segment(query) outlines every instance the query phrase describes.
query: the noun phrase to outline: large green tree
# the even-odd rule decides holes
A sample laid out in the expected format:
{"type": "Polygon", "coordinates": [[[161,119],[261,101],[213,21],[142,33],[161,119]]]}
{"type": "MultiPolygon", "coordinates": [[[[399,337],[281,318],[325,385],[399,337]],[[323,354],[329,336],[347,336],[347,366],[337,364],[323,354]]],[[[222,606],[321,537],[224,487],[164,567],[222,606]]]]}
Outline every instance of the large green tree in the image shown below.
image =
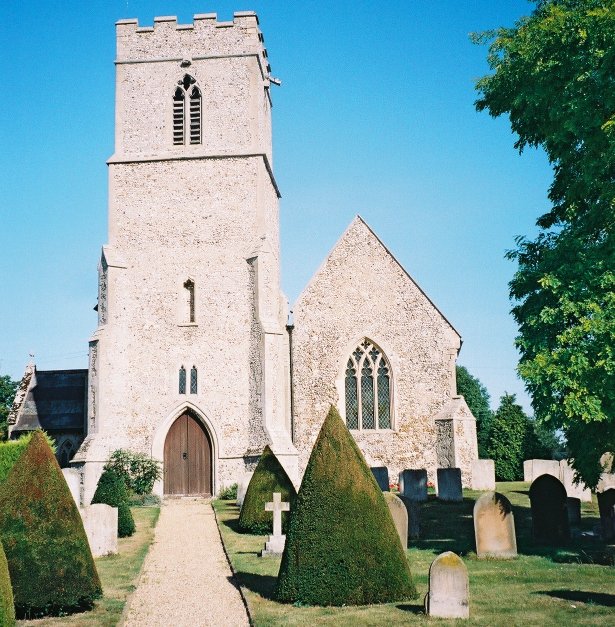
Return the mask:
{"type": "Polygon", "coordinates": [[[457,392],[465,398],[466,402],[476,419],[477,423],[477,436],[479,457],[484,458],[488,457],[487,449],[489,434],[493,417],[493,413],[490,407],[490,396],[486,388],[479,379],[471,374],[465,366],[456,366],[456,372],[457,392]]]}
{"type": "Polygon", "coordinates": [[[510,285],[514,317],[519,325],[517,344],[521,356],[518,370],[532,398],[535,415],[539,422],[563,430],[575,470],[589,486],[596,486],[601,470],[599,458],[606,451],[615,451],[615,4],[614,0],[547,0],[537,3],[535,11],[511,28],[502,28],[475,37],[478,42],[490,42],[488,60],[493,73],[478,80],[477,110],[487,110],[492,116],[509,115],[513,131],[518,135],[515,148],[543,147],[553,167],[554,178],[548,194],[553,207],[538,219],[539,233],[533,240],[519,236],[516,249],[507,255],[518,262],[518,269],[510,285]]]}
{"type": "Polygon", "coordinates": [[[0,376],[0,440],[6,440],[8,432],[7,417],[12,405],[19,382],[13,381],[9,375],[0,376]]]}
{"type": "Polygon", "coordinates": [[[505,393],[500,400],[500,405],[494,416],[489,439],[488,450],[489,458],[494,460],[496,478],[501,481],[513,481],[522,479],[523,475],[524,448],[529,425],[528,418],[520,405],[516,403],[516,398],[514,394],[505,393]]]}

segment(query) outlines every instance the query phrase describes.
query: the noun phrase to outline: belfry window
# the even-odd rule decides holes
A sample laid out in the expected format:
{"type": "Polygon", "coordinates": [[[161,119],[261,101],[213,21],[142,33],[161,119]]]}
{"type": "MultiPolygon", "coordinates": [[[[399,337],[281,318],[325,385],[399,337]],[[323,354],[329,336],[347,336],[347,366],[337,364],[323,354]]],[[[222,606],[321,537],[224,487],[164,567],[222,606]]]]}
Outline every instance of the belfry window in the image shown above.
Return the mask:
{"type": "Polygon", "coordinates": [[[196,80],[191,76],[186,74],[178,83],[173,96],[173,145],[196,144],[201,144],[202,108],[202,96],[199,87],[195,84],[196,80]]]}
{"type": "Polygon", "coordinates": [[[179,394],[186,394],[186,369],[182,366],[181,365],[179,372],[179,384],[178,388],[179,394]]]}
{"type": "Polygon", "coordinates": [[[194,365],[191,369],[190,374],[190,394],[197,394],[198,390],[198,374],[197,370],[195,366],[194,365]]]}
{"type": "Polygon", "coordinates": [[[186,291],[186,300],[187,318],[190,323],[195,323],[195,282],[191,279],[189,279],[184,282],[184,287],[186,291]]]}
{"type": "Polygon", "coordinates": [[[359,429],[366,430],[391,428],[391,383],[390,366],[383,352],[367,338],[353,351],[347,362],[345,374],[345,402],[346,424],[349,429],[359,429]]]}

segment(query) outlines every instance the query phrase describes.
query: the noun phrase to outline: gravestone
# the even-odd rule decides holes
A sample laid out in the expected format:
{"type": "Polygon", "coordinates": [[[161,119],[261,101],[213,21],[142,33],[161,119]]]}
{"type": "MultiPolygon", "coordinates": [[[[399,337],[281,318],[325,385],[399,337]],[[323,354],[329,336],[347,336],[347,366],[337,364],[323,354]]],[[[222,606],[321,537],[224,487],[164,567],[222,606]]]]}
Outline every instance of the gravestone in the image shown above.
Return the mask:
{"type": "Polygon", "coordinates": [[[538,477],[544,474],[550,475],[560,480],[560,467],[559,462],[555,460],[533,459],[524,461],[523,465],[524,473],[524,482],[531,482],[538,477]]]}
{"type": "Polygon", "coordinates": [[[424,469],[407,469],[399,473],[399,493],[412,501],[417,502],[422,502],[427,501],[428,494],[427,483],[427,471],[424,469]]]}
{"type": "Polygon", "coordinates": [[[74,468],[63,468],[62,472],[75,502],[78,508],[80,507],[81,476],[80,472],[74,468]]]}
{"type": "Polygon", "coordinates": [[[572,497],[568,497],[566,502],[569,525],[577,527],[581,524],[581,502],[579,498],[572,497]]]}
{"type": "Polygon", "coordinates": [[[240,509],[241,508],[251,479],[254,472],[246,472],[239,478],[238,483],[237,495],[236,502],[240,509]]]}
{"type": "Polygon", "coordinates": [[[555,544],[566,542],[570,536],[568,519],[566,490],[561,482],[550,474],[540,476],[533,481],[530,487],[529,493],[531,505],[533,536],[535,541],[546,544],[555,544]]]}
{"type": "Polygon", "coordinates": [[[118,541],[117,537],[118,521],[118,509],[105,504],[94,504],[83,507],[79,510],[81,515],[84,527],[93,556],[98,557],[118,553],[118,541]]]}
{"type": "Polygon", "coordinates": [[[510,501],[503,495],[497,492],[487,492],[476,501],[473,512],[476,547],[476,553],[479,558],[492,557],[508,559],[517,556],[517,550],[513,511],[510,501]]]}
{"type": "Polygon", "coordinates": [[[277,492],[273,494],[273,502],[269,502],[265,504],[265,511],[273,511],[273,532],[260,555],[262,556],[281,556],[284,550],[286,536],[282,534],[282,511],[290,511],[290,502],[281,502],[281,493],[277,492]]]}
{"type": "Polygon", "coordinates": [[[398,496],[390,492],[385,492],[384,495],[386,501],[401,542],[401,545],[405,551],[408,547],[408,520],[409,516],[404,503],[398,496]]]}
{"type": "Polygon", "coordinates": [[[495,482],[495,467],[494,460],[488,459],[482,459],[472,461],[471,474],[472,472],[471,487],[474,490],[479,490],[494,491],[496,487],[495,482]]]}
{"type": "Polygon", "coordinates": [[[375,478],[380,488],[384,492],[389,491],[389,481],[388,468],[385,466],[378,467],[370,467],[371,471],[375,478]]]}
{"type": "Polygon", "coordinates": [[[590,489],[586,487],[583,483],[579,484],[574,484],[574,471],[567,460],[565,459],[560,461],[560,480],[563,484],[566,490],[568,497],[576,498],[583,502],[592,502],[592,494],[590,489]]]}
{"type": "Polygon", "coordinates": [[[437,474],[438,492],[437,496],[438,500],[449,502],[460,502],[463,500],[461,476],[461,472],[460,468],[437,468],[437,474]]]}
{"type": "Polygon", "coordinates": [[[429,588],[425,600],[425,611],[428,616],[444,618],[460,618],[465,619],[469,618],[469,581],[467,568],[459,556],[449,551],[440,555],[432,562],[429,572],[429,588]]]}
{"type": "Polygon", "coordinates": [[[603,472],[600,477],[597,487],[596,492],[604,492],[611,488],[615,488],[615,473],[611,473],[603,472]]]}
{"type": "Polygon", "coordinates": [[[606,542],[612,542],[615,538],[615,489],[612,488],[597,494],[602,534],[602,539],[606,542]]]}
{"type": "Polygon", "coordinates": [[[420,536],[420,504],[401,494],[399,496],[406,509],[408,517],[408,542],[418,540],[420,536]]]}

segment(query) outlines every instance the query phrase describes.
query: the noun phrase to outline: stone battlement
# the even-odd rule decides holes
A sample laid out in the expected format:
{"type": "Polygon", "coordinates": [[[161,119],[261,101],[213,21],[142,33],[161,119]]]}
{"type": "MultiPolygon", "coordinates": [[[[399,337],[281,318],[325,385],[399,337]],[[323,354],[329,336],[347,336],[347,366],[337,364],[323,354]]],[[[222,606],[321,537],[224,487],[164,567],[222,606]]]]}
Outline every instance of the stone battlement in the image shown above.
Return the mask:
{"type": "Polygon", "coordinates": [[[117,63],[125,63],[143,61],[181,59],[193,59],[201,57],[246,55],[255,54],[260,58],[263,69],[268,74],[270,70],[263,36],[259,28],[259,21],[255,12],[249,11],[235,12],[232,21],[217,21],[217,13],[195,14],[192,24],[178,24],[176,16],[155,16],[153,26],[140,26],[137,19],[124,19],[116,22],[117,44],[117,63]]]}

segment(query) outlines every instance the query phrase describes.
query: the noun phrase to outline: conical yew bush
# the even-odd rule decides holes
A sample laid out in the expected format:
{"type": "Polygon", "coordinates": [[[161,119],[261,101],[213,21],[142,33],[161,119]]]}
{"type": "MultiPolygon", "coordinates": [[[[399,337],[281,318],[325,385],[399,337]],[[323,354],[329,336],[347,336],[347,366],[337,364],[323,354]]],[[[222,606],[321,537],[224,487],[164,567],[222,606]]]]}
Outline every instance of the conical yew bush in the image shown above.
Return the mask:
{"type": "Polygon", "coordinates": [[[336,410],[332,407],[324,422],[311,454],[297,498],[295,509],[291,513],[288,533],[277,584],[276,596],[279,600],[314,605],[356,605],[398,601],[416,596],[407,559],[383,495],[357,445],[336,410]]]}
{"type": "Polygon", "coordinates": [[[15,623],[15,618],[14,601],[7,560],[1,542],[0,545],[0,626],[5,627],[12,627],[15,623]]]}
{"type": "Polygon", "coordinates": [[[106,469],[102,473],[92,500],[92,504],[102,503],[114,507],[118,508],[118,537],[127,537],[131,536],[135,533],[136,527],[129,504],[129,498],[125,483],[118,473],[111,469],[106,469]]]}
{"type": "Polygon", "coordinates": [[[18,616],[36,616],[68,612],[88,607],[103,593],[79,512],[53,453],[42,432],[34,433],[26,449],[16,462],[8,476],[0,487],[0,536],[6,555],[13,588],[15,607],[18,616]]]}
{"type": "MultiPolygon", "coordinates": [[[[265,511],[265,503],[272,501],[273,492],[280,492],[283,501],[290,502],[292,510],[295,505],[296,491],[289,477],[270,447],[266,445],[248,486],[244,499],[239,520],[239,527],[242,531],[257,534],[272,533],[273,517],[272,511],[265,511]]],[[[282,513],[283,531],[287,525],[287,513],[282,513]]]]}

